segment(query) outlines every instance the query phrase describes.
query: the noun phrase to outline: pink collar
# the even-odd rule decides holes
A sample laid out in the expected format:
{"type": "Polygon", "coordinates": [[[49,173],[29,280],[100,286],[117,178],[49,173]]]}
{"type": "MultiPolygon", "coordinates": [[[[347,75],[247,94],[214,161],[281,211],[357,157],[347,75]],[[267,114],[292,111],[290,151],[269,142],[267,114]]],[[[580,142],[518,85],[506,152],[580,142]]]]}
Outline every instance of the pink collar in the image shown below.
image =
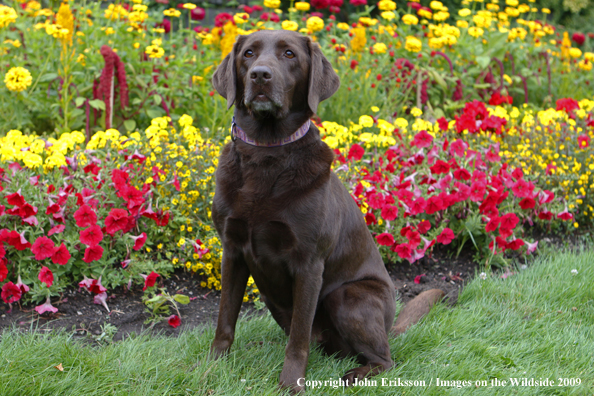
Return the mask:
{"type": "Polygon", "coordinates": [[[249,138],[246,134],[236,123],[234,117],[233,117],[231,129],[232,129],[232,140],[235,141],[237,137],[244,142],[251,145],[255,146],[266,147],[275,147],[285,145],[296,141],[306,135],[309,130],[311,121],[309,119],[295,132],[290,136],[284,139],[276,141],[269,143],[262,143],[258,142],[253,139],[249,138]]]}

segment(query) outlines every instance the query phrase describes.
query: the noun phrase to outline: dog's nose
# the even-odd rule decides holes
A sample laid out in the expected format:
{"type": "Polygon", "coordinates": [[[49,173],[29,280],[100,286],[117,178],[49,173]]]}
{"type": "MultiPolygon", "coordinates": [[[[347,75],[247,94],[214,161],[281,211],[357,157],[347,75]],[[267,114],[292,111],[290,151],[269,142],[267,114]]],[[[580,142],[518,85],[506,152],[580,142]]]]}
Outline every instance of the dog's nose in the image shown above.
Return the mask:
{"type": "Polygon", "coordinates": [[[266,66],[257,66],[252,69],[252,70],[250,74],[250,77],[254,83],[261,85],[266,83],[270,81],[272,78],[272,72],[270,68],[266,66]]]}

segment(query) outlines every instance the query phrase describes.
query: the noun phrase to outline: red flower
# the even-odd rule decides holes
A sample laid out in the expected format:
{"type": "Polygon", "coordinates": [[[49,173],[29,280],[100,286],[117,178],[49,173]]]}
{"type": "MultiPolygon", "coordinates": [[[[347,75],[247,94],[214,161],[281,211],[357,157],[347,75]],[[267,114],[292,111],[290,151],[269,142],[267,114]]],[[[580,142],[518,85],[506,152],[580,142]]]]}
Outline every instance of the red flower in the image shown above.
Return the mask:
{"type": "Polygon", "coordinates": [[[507,244],[507,249],[516,250],[517,250],[525,244],[523,240],[521,239],[515,239],[507,244]]]}
{"type": "Polygon", "coordinates": [[[420,197],[415,200],[411,202],[410,209],[410,214],[414,216],[415,215],[421,213],[425,210],[426,206],[426,202],[424,198],[420,197]]]}
{"type": "Polygon", "coordinates": [[[382,209],[381,212],[381,216],[384,220],[389,221],[395,220],[398,214],[398,208],[394,206],[389,205],[385,205],[382,209]]]}
{"type": "Polygon", "coordinates": [[[63,242],[55,251],[53,255],[52,256],[52,262],[56,264],[63,265],[67,264],[69,260],[71,257],[71,255],[66,246],[65,246],[63,242]]]}
{"type": "Polygon", "coordinates": [[[426,276],[426,274],[419,274],[421,275],[417,275],[414,279],[414,283],[416,284],[420,284],[421,282],[421,278],[424,276],[426,276]]]}
{"type": "Polygon", "coordinates": [[[52,306],[50,299],[50,297],[48,296],[45,303],[41,305],[35,307],[35,311],[40,315],[48,311],[52,312],[53,313],[57,312],[59,310],[57,308],[52,306]]]}
{"type": "Polygon", "coordinates": [[[498,217],[492,217],[486,225],[485,227],[485,231],[488,232],[492,232],[496,230],[500,223],[501,219],[498,217]]]}
{"type": "Polygon", "coordinates": [[[170,214],[169,212],[163,213],[164,212],[160,209],[157,213],[156,215],[155,222],[157,226],[161,226],[164,227],[168,225],[170,214]]]}
{"type": "Polygon", "coordinates": [[[519,202],[519,206],[523,209],[530,209],[534,208],[535,204],[535,200],[532,198],[528,197],[523,199],[519,202]]]}
{"type": "Polygon", "coordinates": [[[50,287],[52,286],[54,278],[52,272],[48,267],[44,266],[43,266],[40,271],[38,277],[38,278],[42,283],[46,283],[47,286],[50,287]]]}
{"type": "Polygon", "coordinates": [[[87,287],[90,293],[99,294],[106,292],[107,290],[101,283],[101,276],[98,280],[96,279],[91,279],[87,287]]]}
{"type": "Polygon", "coordinates": [[[43,260],[52,256],[55,250],[55,246],[54,242],[50,239],[44,236],[43,236],[36,239],[31,249],[34,254],[36,260],[43,260]]]}
{"type": "Polygon", "coordinates": [[[311,0],[311,2],[310,2],[313,7],[317,9],[323,9],[327,8],[330,4],[330,0],[311,0]]]}
{"type": "Polygon", "coordinates": [[[544,211],[539,212],[538,217],[542,220],[551,220],[553,216],[553,213],[552,213],[547,210],[542,210],[544,211]]]}
{"type": "Polygon", "coordinates": [[[433,140],[433,138],[426,130],[422,130],[416,134],[413,140],[413,142],[411,142],[411,146],[416,146],[420,148],[422,148],[430,146],[433,140]]]}
{"type": "Polygon", "coordinates": [[[354,143],[351,147],[347,156],[350,159],[359,160],[363,157],[364,153],[364,149],[358,144],[354,143]]]}
{"type": "Polygon", "coordinates": [[[458,180],[469,180],[471,177],[471,175],[469,171],[463,168],[458,168],[460,169],[456,169],[453,174],[454,178],[458,180]]]}
{"type": "Polygon", "coordinates": [[[519,220],[515,213],[509,213],[501,217],[501,229],[512,230],[515,228],[519,221],[519,220]]]}
{"type": "Polygon", "coordinates": [[[105,220],[105,224],[108,234],[112,235],[116,233],[117,231],[125,229],[127,227],[129,219],[128,218],[128,212],[123,209],[112,209],[108,215],[105,220]]]}
{"type": "Polygon", "coordinates": [[[23,206],[25,204],[25,200],[23,196],[20,193],[20,189],[19,192],[16,192],[7,196],[6,195],[7,202],[9,205],[13,205],[19,207],[23,206]]]}
{"type": "Polygon", "coordinates": [[[103,239],[103,233],[100,226],[95,224],[88,228],[80,232],[80,242],[88,246],[95,246],[99,244],[103,239]]]}
{"type": "Polygon", "coordinates": [[[104,250],[100,245],[95,245],[93,246],[88,246],[85,251],[83,259],[84,262],[89,263],[96,261],[102,258],[102,257],[104,250]]]}
{"type": "Polygon", "coordinates": [[[147,235],[144,231],[141,235],[137,236],[131,236],[132,240],[133,238],[135,242],[133,249],[137,251],[141,249],[144,245],[147,239],[147,235]]]}
{"type": "Polygon", "coordinates": [[[176,328],[181,325],[181,319],[176,315],[171,315],[168,320],[168,324],[174,328],[176,328]]]}
{"type": "Polygon", "coordinates": [[[360,6],[365,5],[367,4],[367,0],[349,0],[350,4],[352,4],[354,6],[360,6]]]}
{"type": "Polygon", "coordinates": [[[572,35],[572,40],[579,46],[583,45],[585,41],[585,36],[583,33],[577,32],[572,35]]]}
{"type": "Polygon", "coordinates": [[[390,246],[395,243],[394,242],[394,236],[389,233],[385,232],[376,236],[377,243],[383,246],[390,246]]]}
{"type": "Polygon", "coordinates": [[[514,184],[512,187],[512,190],[515,196],[520,198],[531,197],[534,189],[534,185],[530,182],[527,182],[523,179],[518,179],[514,184]]]}
{"type": "Polygon", "coordinates": [[[149,276],[141,274],[145,280],[145,284],[143,288],[143,291],[147,289],[149,287],[153,287],[155,284],[157,277],[161,276],[157,273],[153,271],[148,275],[149,276]]]}
{"type": "Polygon", "coordinates": [[[443,174],[449,172],[450,168],[450,165],[446,162],[442,160],[437,160],[435,164],[434,165],[430,167],[432,174],[443,174]]]}
{"type": "Polygon", "coordinates": [[[439,128],[443,131],[447,131],[449,127],[449,124],[445,117],[442,117],[437,120],[439,128]]]}
{"type": "Polygon", "coordinates": [[[81,228],[96,224],[97,220],[97,216],[95,212],[88,205],[84,204],[74,213],[74,217],[76,221],[77,226],[81,228]]]}
{"type": "Polygon", "coordinates": [[[4,301],[9,304],[19,300],[21,298],[22,294],[21,288],[17,286],[10,281],[3,285],[2,289],[1,296],[4,301]]]}
{"type": "Polygon", "coordinates": [[[571,220],[573,219],[573,215],[566,210],[568,209],[565,209],[565,210],[557,215],[557,218],[561,219],[566,221],[571,220]]]}
{"type": "Polygon", "coordinates": [[[394,250],[398,255],[400,258],[407,259],[412,256],[412,248],[407,244],[405,243],[397,245],[394,249],[394,250]]]}
{"type": "Polygon", "coordinates": [[[58,225],[51,228],[48,233],[48,236],[50,236],[57,233],[62,233],[65,229],[65,225],[58,225]]]}
{"type": "Polygon", "coordinates": [[[585,135],[582,135],[578,136],[577,141],[578,141],[578,145],[580,148],[584,148],[589,147],[590,142],[591,138],[587,135],[583,134],[585,135]]]}
{"type": "Polygon", "coordinates": [[[579,109],[579,104],[575,99],[569,98],[563,98],[565,99],[560,99],[556,101],[556,109],[557,111],[564,110],[566,113],[571,114],[573,110],[575,110],[579,109]]]}
{"type": "Polygon", "coordinates": [[[421,234],[425,234],[426,233],[430,230],[431,226],[431,224],[429,221],[425,220],[422,220],[417,226],[417,228],[421,234]]]}
{"type": "Polygon", "coordinates": [[[486,189],[486,185],[484,182],[480,181],[476,181],[474,182],[473,182],[470,188],[470,200],[474,202],[477,202],[483,199],[486,189]]]}
{"type": "Polygon", "coordinates": [[[428,214],[432,214],[437,212],[443,209],[443,200],[438,196],[431,196],[426,202],[426,213],[428,214]]]}
{"type": "Polygon", "coordinates": [[[191,19],[194,20],[203,20],[205,17],[205,9],[204,9],[200,7],[196,7],[195,9],[191,10],[191,19]]]}
{"type": "MultiPolygon", "coordinates": [[[[6,260],[2,258],[1,260],[0,258],[0,282],[2,282],[7,278],[8,274],[8,269],[6,265],[6,260]]],[[[1,243],[0,245],[1,247],[1,243]]]]}
{"type": "Polygon", "coordinates": [[[24,250],[31,247],[31,244],[26,240],[24,236],[16,231],[10,231],[5,229],[0,232],[0,240],[5,240],[8,244],[12,246],[16,249],[20,251],[24,250]]]}
{"type": "Polygon", "coordinates": [[[450,244],[455,237],[455,236],[452,230],[448,228],[444,228],[444,230],[437,236],[436,241],[445,245],[450,244]]]}

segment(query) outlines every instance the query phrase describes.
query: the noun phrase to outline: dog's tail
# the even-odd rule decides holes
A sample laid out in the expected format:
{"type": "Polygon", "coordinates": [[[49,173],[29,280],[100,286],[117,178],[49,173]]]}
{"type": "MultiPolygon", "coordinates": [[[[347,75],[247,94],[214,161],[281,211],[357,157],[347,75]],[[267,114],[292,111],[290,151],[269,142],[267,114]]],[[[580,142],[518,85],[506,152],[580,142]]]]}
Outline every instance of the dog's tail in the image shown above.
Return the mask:
{"type": "Polygon", "coordinates": [[[440,289],[431,289],[421,293],[412,300],[408,302],[400,312],[396,321],[390,332],[390,335],[397,336],[405,332],[408,328],[416,323],[431,310],[434,304],[440,301],[446,294],[440,289]]]}

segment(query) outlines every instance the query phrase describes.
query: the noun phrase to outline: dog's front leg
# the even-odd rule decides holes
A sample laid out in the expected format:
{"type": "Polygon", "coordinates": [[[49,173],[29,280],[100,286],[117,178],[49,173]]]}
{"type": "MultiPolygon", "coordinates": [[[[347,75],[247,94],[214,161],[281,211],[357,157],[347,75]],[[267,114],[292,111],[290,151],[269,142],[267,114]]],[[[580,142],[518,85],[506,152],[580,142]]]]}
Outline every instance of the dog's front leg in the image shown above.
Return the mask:
{"type": "Polygon", "coordinates": [[[305,373],[308,360],[312,327],[322,283],[324,264],[322,260],[317,260],[310,266],[304,266],[300,268],[294,278],[293,291],[293,311],[288,344],[286,348],[283,369],[280,376],[280,387],[285,388],[290,388],[293,393],[302,392],[304,388],[305,373]]]}
{"type": "Polygon", "coordinates": [[[215,337],[211,346],[211,354],[216,358],[228,352],[234,340],[235,328],[249,276],[249,270],[242,257],[235,255],[229,253],[229,249],[224,248],[221,267],[222,275],[221,301],[220,301],[219,312],[215,337]]]}

